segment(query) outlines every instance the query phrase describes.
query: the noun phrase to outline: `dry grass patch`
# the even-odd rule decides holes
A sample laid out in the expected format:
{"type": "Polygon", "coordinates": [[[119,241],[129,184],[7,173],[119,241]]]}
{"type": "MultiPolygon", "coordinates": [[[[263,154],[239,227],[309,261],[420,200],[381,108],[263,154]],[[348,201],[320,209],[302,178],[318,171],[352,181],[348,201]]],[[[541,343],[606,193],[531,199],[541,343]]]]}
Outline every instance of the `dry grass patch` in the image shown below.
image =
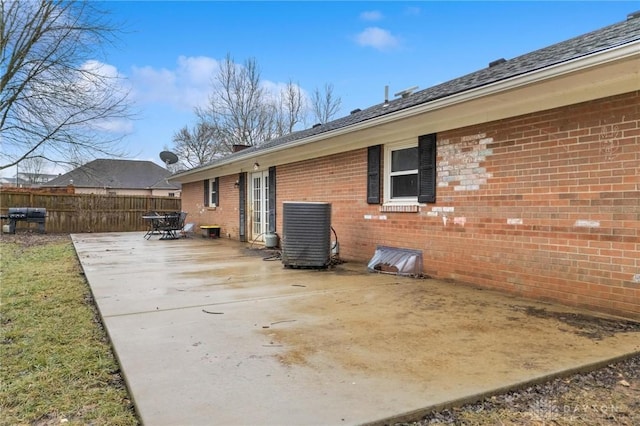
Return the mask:
{"type": "Polygon", "coordinates": [[[138,421],[110,345],[95,309],[88,285],[79,266],[73,246],[68,236],[34,241],[33,237],[22,237],[4,236],[0,242],[1,315],[0,354],[2,361],[0,368],[0,425],[29,424],[89,424],[138,425],[138,421]]]}

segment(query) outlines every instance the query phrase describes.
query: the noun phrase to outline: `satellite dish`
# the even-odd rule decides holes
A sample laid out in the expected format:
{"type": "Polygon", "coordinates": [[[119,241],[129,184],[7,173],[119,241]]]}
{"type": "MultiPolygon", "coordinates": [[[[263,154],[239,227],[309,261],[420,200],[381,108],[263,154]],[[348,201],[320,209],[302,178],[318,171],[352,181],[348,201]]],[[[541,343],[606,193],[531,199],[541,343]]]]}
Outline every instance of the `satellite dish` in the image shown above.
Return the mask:
{"type": "Polygon", "coordinates": [[[168,151],[162,151],[160,154],[160,158],[167,166],[171,164],[175,164],[178,160],[178,159],[177,155],[172,152],[168,151]]]}

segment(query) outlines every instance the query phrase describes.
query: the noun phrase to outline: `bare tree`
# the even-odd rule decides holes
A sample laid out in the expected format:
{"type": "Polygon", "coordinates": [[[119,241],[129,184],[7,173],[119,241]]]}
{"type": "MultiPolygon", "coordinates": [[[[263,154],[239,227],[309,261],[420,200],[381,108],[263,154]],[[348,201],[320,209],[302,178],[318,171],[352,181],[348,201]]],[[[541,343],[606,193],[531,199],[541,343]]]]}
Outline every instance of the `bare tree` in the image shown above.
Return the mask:
{"type": "Polygon", "coordinates": [[[248,59],[242,66],[235,63],[231,56],[227,55],[213,79],[213,92],[206,107],[197,109],[196,113],[202,122],[215,129],[222,145],[230,152],[234,144],[255,145],[270,138],[273,121],[273,112],[272,107],[268,102],[264,91],[260,84],[260,71],[255,59],[248,59]]]}
{"type": "MultiPolygon", "coordinates": [[[[241,65],[235,63],[231,56],[227,55],[216,74],[212,77],[213,89],[208,104],[204,107],[195,109],[200,125],[213,135],[206,141],[202,140],[195,144],[195,134],[193,130],[185,133],[183,129],[177,133],[178,139],[173,137],[177,152],[184,152],[183,157],[187,158],[183,141],[190,140],[191,149],[196,144],[201,152],[215,153],[213,155],[224,155],[233,152],[233,145],[258,145],[264,142],[293,132],[297,126],[306,122],[309,111],[309,102],[300,86],[291,80],[278,90],[271,90],[261,82],[259,68],[255,59],[249,59],[241,65]]],[[[341,101],[333,95],[333,85],[326,84],[322,95],[317,88],[314,94],[312,112],[325,123],[338,113],[341,101]]],[[[189,160],[186,164],[194,166],[201,161],[197,158],[193,161],[189,160]]]]}
{"type": "Polygon", "coordinates": [[[279,93],[274,105],[276,113],[275,128],[275,137],[282,136],[293,132],[296,125],[301,123],[305,120],[306,106],[305,98],[300,87],[296,84],[289,80],[285,87],[279,93]]]}
{"type": "Polygon", "coordinates": [[[96,8],[94,2],[57,0],[23,1],[0,0],[1,13],[0,20],[0,118],[0,170],[13,166],[37,153],[49,160],[70,162],[74,158],[84,158],[92,154],[117,155],[120,137],[111,131],[114,123],[128,118],[127,94],[122,88],[120,78],[114,70],[95,59],[102,45],[111,41],[116,31],[104,20],[104,14],[96,8]]]}
{"type": "Polygon", "coordinates": [[[21,177],[25,180],[30,184],[36,184],[41,183],[41,176],[44,170],[45,160],[41,157],[34,156],[24,160],[20,164],[20,168],[18,174],[17,172],[18,177],[21,177]]]}
{"type": "Polygon", "coordinates": [[[190,128],[186,126],[175,133],[172,139],[174,148],[173,151],[179,157],[179,167],[188,168],[198,167],[208,163],[221,156],[227,152],[226,146],[222,145],[216,137],[216,133],[215,129],[205,123],[201,122],[190,128]]]}
{"type": "Polygon", "coordinates": [[[341,105],[341,98],[335,96],[333,91],[334,89],[332,84],[325,84],[323,93],[317,87],[313,93],[311,99],[311,111],[316,123],[326,123],[330,121],[339,113],[341,105]]]}

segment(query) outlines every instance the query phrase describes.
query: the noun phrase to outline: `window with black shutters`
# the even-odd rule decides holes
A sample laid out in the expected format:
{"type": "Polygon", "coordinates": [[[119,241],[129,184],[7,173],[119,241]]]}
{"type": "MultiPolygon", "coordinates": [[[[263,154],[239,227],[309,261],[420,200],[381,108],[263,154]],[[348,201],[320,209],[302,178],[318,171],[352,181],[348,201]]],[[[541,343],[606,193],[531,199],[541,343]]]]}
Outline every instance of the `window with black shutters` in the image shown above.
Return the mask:
{"type": "MultiPolygon", "coordinates": [[[[436,188],[436,134],[422,135],[416,140],[406,141],[384,145],[384,204],[402,204],[431,203],[435,202],[436,188]]],[[[371,177],[372,162],[370,154],[368,168],[371,177]]],[[[380,170],[380,163],[376,167],[380,170]]],[[[368,192],[368,203],[370,197],[368,192]]]]}

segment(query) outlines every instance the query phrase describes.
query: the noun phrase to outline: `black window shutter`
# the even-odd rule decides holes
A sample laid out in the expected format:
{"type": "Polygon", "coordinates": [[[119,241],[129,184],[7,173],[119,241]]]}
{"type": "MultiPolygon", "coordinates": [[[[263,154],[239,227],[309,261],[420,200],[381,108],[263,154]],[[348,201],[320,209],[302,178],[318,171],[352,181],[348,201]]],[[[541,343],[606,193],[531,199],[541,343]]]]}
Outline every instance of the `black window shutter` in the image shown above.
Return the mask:
{"type": "Polygon", "coordinates": [[[213,191],[215,191],[213,199],[213,204],[214,202],[217,208],[219,205],[219,198],[220,200],[219,193],[219,178],[217,177],[216,176],[213,187],[214,185],[213,191]]]}
{"type": "Polygon", "coordinates": [[[269,227],[268,232],[272,234],[276,233],[276,166],[271,166],[268,171],[268,203],[269,207],[268,216],[269,227]]]}
{"type": "Polygon", "coordinates": [[[203,202],[204,200],[204,207],[209,206],[210,193],[209,190],[209,181],[210,180],[206,179],[203,181],[204,185],[204,197],[203,202]]]}
{"type": "Polygon", "coordinates": [[[380,196],[380,181],[381,159],[381,145],[368,147],[367,179],[367,204],[380,204],[381,197],[380,196]]]}
{"type": "Polygon", "coordinates": [[[239,239],[242,243],[247,241],[246,232],[246,190],[245,186],[246,178],[246,173],[241,173],[238,175],[239,189],[239,239]]]}
{"type": "Polygon", "coordinates": [[[436,133],[419,136],[419,144],[418,148],[419,154],[418,191],[418,202],[425,203],[435,203],[436,199],[436,163],[437,159],[436,150],[436,133]]]}

